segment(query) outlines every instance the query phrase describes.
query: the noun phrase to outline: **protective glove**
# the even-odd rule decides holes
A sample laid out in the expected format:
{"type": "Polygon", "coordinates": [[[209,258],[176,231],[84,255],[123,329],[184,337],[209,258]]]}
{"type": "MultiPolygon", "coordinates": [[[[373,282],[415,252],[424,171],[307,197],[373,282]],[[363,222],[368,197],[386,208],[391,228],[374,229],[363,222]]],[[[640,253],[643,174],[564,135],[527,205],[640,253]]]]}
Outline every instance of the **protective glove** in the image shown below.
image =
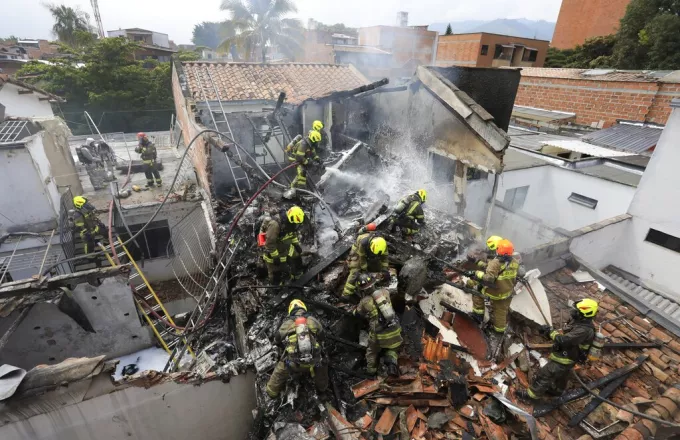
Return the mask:
{"type": "Polygon", "coordinates": [[[382,277],[383,281],[387,282],[389,283],[391,279],[391,273],[388,271],[390,270],[386,270],[382,272],[382,277]]]}
{"type": "Polygon", "coordinates": [[[539,327],[539,334],[547,338],[550,338],[550,335],[553,330],[551,326],[547,325],[543,325],[539,327]]]}

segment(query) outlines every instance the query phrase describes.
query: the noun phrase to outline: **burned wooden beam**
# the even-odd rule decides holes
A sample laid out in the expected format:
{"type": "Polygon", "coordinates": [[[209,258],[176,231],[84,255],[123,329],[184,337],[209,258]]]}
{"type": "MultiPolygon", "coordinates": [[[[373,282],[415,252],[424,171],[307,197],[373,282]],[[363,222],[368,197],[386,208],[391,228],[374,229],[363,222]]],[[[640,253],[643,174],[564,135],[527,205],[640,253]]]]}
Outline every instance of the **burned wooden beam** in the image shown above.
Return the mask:
{"type": "Polygon", "coordinates": [[[389,78],[383,78],[383,79],[376,81],[372,83],[349,90],[345,91],[334,92],[320,98],[314,99],[315,102],[322,102],[332,100],[339,100],[373,90],[377,88],[385,85],[389,83],[389,78]]]}
{"type": "MultiPolygon", "coordinates": [[[[575,427],[580,423],[604,401],[593,396],[591,401],[578,413],[571,418],[568,424],[569,427],[575,427]]],[[[613,381],[606,385],[598,394],[600,397],[605,399],[614,393],[617,388],[621,386],[630,375],[632,373],[628,373],[613,381]]]]}

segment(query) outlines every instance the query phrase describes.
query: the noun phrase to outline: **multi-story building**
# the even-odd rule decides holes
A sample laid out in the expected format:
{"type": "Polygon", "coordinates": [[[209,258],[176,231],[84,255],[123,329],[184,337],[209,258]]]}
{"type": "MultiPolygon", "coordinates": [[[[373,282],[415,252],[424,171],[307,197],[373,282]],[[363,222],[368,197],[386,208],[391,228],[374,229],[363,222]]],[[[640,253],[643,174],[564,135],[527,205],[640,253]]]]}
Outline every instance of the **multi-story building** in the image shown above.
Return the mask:
{"type": "Polygon", "coordinates": [[[427,26],[409,26],[405,27],[387,26],[372,26],[359,29],[359,46],[372,46],[392,54],[392,67],[399,76],[411,76],[418,65],[434,65],[438,33],[427,30],[427,26]]]}
{"type": "Polygon", "coordinates": [[[480,67],[498,67],[507,66],[530,67],[542,67],[546,58],[549,41],[530,39],[480,32],[482,33],[471,33],[439,36],[438,40],[435,65],[440,66],[449,66],[454,65],[480,67]]]}
{"type": "Polygon", "coordinates": [[[171,48],[170,41],[167,34],[152,31],[138,28],[129,28],[110,31],[107,32],[108,37],[123,37],[135,42],[141,47],[135,51],[135,58],[141,60],[150,58],[160,61],[170,61],[171,55],[177,51],[171,48]]]}
{"type": "Polygon", "coordinates": [[[563,0],[561,6],[551,46],[560,49],[569,49],[584,43],[586,39],[615,33],[618,29],[620,20],[624,16],[630,0],[563,0]]]}

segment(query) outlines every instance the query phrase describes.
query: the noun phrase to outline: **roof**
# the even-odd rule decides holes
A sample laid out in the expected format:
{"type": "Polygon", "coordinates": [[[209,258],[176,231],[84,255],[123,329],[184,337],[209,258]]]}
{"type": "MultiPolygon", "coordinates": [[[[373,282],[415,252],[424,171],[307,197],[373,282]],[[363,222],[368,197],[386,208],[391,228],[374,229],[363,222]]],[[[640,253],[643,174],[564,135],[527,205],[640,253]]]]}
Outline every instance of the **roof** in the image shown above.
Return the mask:
{"type": "MultiPolygon", "coordinates": [[[[455,33],[451,35],[440,35],[439,38],[440,39],[453,36],[464,35],[481,35],[483,34],[488,35],[492,35],[509,38],[510,39],[514,39],[529,40],[545,42],[549,43],[551,41],[541,39],[521,37],[512,35],[489,32],[479,31],[477,32],[469,32],[455,33]]],[[[518,43],[516,44],[523,45],[523,43],[518,43]]]]}
{"type": "Polygon", "coordinates": [[[680,82],[680,77],[673,71],[628,71],[609,69],[584,69],[527,67],[520,70],[523,77],[532,77],[581,80],[604,81],[637,82],[680,82]]]}
{"type": "Polygon", "coordinates": [[[58,96],[48,92],[35,86],[13,78],[8,75],[4,74],[0,74],[0,89],[7,83],[39,93],[50,98],[50,100],[57,102],[66,102],[66,100],[58,96]]]}
{"type": "Polygon", "coordinates": [[[550,164],[546,161],[512,148],[508,148],[505,152],[503,159],[504,168],[503,169],[504,172],[549,165],[550,164]]]}
{"type": "Polygon", "coordinates": [[[632,153],[617,151],[612,149],[601,147],[587,143],[577,139],[571,139],[566,140],[553,139],[542,142],[543,146],[551,146],[596,157],[616,157],[633,155],[632,153]]]}
{"type": "Polygon", "coordinates": [[[630,152],[641,153],[655,147],[661,135],[663,127],[645,126],[642,124],[636,124],[620,123],[609,128],[600,130],[586,135],[582,139],[600,146],[607,147],[630,152]]]}
{"type": "Polygon", "coordinates": [[[182,65],[186,75],[189,91],[196,101],[216,100],[231,101],[265,100],[276,101],[281,91],[286,93],[288,103],[297,105],[308,99],[318,99],[335,92],[354,89],[370,83],[357,69],[350,65],[343,65],[300,63],[264,64],[256,63],[193,62],[184,62],[182,65]],[[214,82],[215,88],[211,83],[211,77],[214,82]]]}
{"type": "Polygon", "coordinates": [[[541,121],[546,122],[569,119],[577,117],[575,113],[550,110],[543,109],[524,106],[514,105],[513,109],[512,116],[520,118],[541,121]]]}
{"type": "Polygon", "coordinates": [[[642,177],[642,171],[628,170],[621,166],[618,166],[609,162],[605,162],[604,164],[574,169],[573,171],[594,177],[629,186],[637,187],[642,177]]]}
{"type": "Polygon", "coordinates": [[[510,145],[516,147],[532,150],[539,150],[544,147],[544,142],[554,140],[573,140],[574,138],[570,137],[539,132],[512,126],[507,130],[510,137],[510,145]]]}
{"type": "Polygon", "coordinates": [[[349,45],[331,45],[335,51],[346,52],[352,52],[365,53],[386,55],[390,55],[393,53],[381,49],[376,47],[367,46],[349,45]]]}

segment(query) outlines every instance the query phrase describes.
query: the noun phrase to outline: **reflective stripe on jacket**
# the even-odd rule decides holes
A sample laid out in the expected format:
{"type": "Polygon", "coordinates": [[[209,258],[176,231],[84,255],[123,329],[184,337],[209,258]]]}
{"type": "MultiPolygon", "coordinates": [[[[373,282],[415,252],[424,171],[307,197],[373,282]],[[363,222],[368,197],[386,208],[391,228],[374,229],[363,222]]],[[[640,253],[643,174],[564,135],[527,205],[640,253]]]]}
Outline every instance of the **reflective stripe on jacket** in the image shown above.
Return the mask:
{"type": "Polygon", "coordinates": [[[424,220],[424,212],[422,208],[422,202],[418,194],[412,194],[405,197],[400,200],[394,210],[394,213],[398,216],[404,216],[416,220],[420,221],[424,220]]]}
{"type": "Polygon", "coordinates": [[[389,269],[388,250],[382,255],[375,255],[370,250],[370,242],[374,237],[378,237],[380,235],[371,232],[358,235],[349,255],[349,259],[358,258],[359,262],[359,268],[364,271],[369,270],[370,265],[370,270],[374,272],[385,271],[389,269]]]}
{"type": "Polygon", "coordinates": [[[369,329],[370,333],[375,335],[380,347],[384,349],[396,349],[404,342],[401,334],[402,329],[398,322],[391,323],[384,327],[380,324],[380,311],[375,301],[371,295],[366,295],[360,302],[356,309],[355,313],[369,321],[369,329]]]}
{"type": "Polygon", "coordinates": [[[564,365],[570,365],[579,361],[588,351],[595,337],[595,329],[591,318],[590,319],[574,320],[565,330],[563,334],[555,330],[550,334],[550,338],[554,341],[553,348],[550,359],[564,365]]]}
{"type": "Polygon", "coordinates": [[[488,263],[484,274],[481,280],[487,286],[483,289],[482,293],[493,300],[501,300],[510,297],[516,284],[517,272],[520,264],[514,259],[506,263],[502,263],[497,257],[488,263]]]}
{"type": "Polygon", "coordinates": [[[266,239],[264,247],[267,253],[263,256],[264,262],[273,263],[273,259],[278,257],[281,262],[285,262],[287,255],[291,256],[291,249],[294,249],[294,245],[299,245],[299,239],[294,225],[287,221],[283,220],[283,215],[278,213],[264,219],[260,228],[260,233],[266,234],[266,239]]]}

